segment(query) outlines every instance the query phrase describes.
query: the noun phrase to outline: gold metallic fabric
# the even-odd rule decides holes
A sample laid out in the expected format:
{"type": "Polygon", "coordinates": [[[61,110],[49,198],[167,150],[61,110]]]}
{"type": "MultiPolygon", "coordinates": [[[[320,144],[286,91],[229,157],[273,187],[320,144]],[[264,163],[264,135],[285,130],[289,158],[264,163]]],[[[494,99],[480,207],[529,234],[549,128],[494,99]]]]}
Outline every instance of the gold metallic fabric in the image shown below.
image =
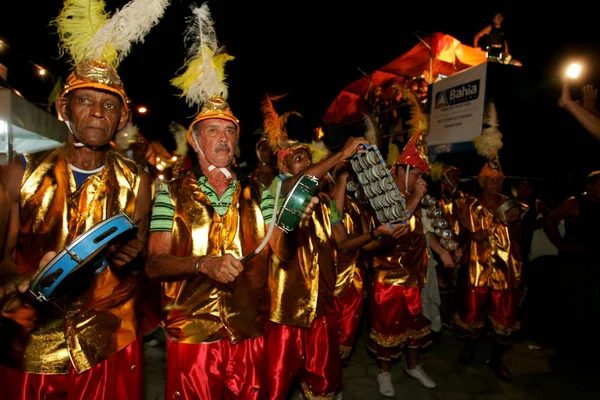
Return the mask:
{"type": "MultiPolygon", "coordinates": [[[[468,249],[466,265],[468,272],[469,283],[475,287],[489,286],[497,290],[513,290],[519,288],[522,277],[522,262],[519,245],[510,237],[509,228],[494,217],[494,213],[487,209],[477,198],[466,197],[457,200],[460,222],[462,228],[473,234],[482,229],[490,232],[487,240],[480,242],[471,239],[468,249]]],[[[502,196],[504,200],[508,200],[506,196],[502,196]]]]}
{"type": "MultiPolygon", "coordinates": [[[[351,286],[354,285],[359,293],[362,293],[363,285],[362,275],[360,269],[360,263],[358,262],[361,251],[360,249],[347,253],[342,252],[335,243],[332,243],[334,254],[334,259],[336,270],[336,278],[334,296],[339,297],[343,297],[351,286]]],[[[367,214],[361,214],[361,207],[357,201],[350,196],[346,196],[342,218],[343,223],[347,233],[350,236],[362,235],[364,233],[362,217],[367,214]]]]}
{"type": "Polygon", "coordinates": [[[325,314],[326,310],[333,310],[333,295],[335,284],[335,267],[333,257],[330,212],[330,197],[323,192],[318,195],[320,201],[315,208],[311,219],[301,222],[294,234],[297,245],[297,256],[288,262],[283,261],[273,254],[271,260],[269,282],[271,297],[271,321],[278,323],[292,326],[305,327],[310,327],[314,319],[325,314]]]}
{"type": "MultiPolygon", "coordinates": [[[[140,181],[140,170],[136,164],[113,151],[109,151],[104,168],[96,174],[89,177],[79,188],[75,188],[75,181],[67,160],[64,147],[53,150],[26,156],[27,164],[21,188],[20,203],[20,229],[16,255],[16,261],[20,272],[36,269],[41,258],[48,251],[59,252],[76,238],[97,224],[121,211],[133,218],[140,181]]],[[[23,359],[23,368],[26,372],[50,374],[67,374],[71,363],[78,373],[93,367],[136,340],[137,328],[135,313],[136,290],[134,276],[117,274],[110,267],[103,270],[81,294],[51,303],[43,304],[37,303],[26,306],[20,315],[23,321],[37,319],[36,326],[30,334],[23,359]]]]}
{"type": "Polygon", "coordinates": [[[125,92],[123,84],[115,69],[105,61],[99,60],[86,59],[79,63],[74,70],[67,78],[66,84],[64,85],[61,97],[72,91],[79,89],[98,89],[107,91],[117,95],[120,97],[127,112],[129,112],[129,107],[130,101],[125,92]]]}
{"type": "Polygon", "coordinates": [[[438,201],[438,207],[442,210],[444,218],[449,222],[450,228],[457,237],[461,236],[460,235],[460,224],[458,216],[456,204],[456,200],[465,197],[464,193],[460,190],[456,190],[456,192],[451,196],[444,192],[441,197],[438,201]]]}
{"type": "Polygon", "coordinates": [[[427,267],[428,254],[426,246],[423,225],[419,217],[413,214],[409,220],[409,232],[401,237],[397,240],[387,239],[382,240],[390,240],[390,245],[374,252],[374,256],[373,265],[377,281],[385,284],[409,287],[423,287],[425,283],[427,267]]]}
{"type": "MultiPolygon", "coordinates": [[[[265,246],[264,250],[246,263],[242,272],[233,283],[226,284],[220,283],[206,276],[201,276],[179,281],[163,283],[163,301],[166,317],[164,325],[171,339],[181,343],[202,343],[228,338],[234,342],[247,338],[258,337],[264,333],[269,312],[269,301],[267,284],[269,247],[265,246]]],[[[182,257],[210,255],[221,256],[227,253],[239,258],[254,251],[262,241],[267,231],[261,210],[262,189],[260,183],[252,178],[237,182],[231,205],[223,216],[219,216],[208,198],[201,190],[194,175],[190,172],[169,183],[169,191],[175,204],[174,224],[172,234],[171,254],[182,257]]]]}

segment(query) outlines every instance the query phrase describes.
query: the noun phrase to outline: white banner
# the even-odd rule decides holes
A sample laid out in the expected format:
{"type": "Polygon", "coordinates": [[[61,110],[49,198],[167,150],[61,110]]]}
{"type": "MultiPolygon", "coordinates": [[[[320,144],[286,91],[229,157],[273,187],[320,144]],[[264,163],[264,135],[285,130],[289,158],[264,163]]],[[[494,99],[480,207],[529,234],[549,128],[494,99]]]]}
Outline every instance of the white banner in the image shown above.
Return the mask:
{"type": "Polygon", "coordinates": [[[429,146],[466,142],[470,142],[482,133],[483,119],[485,104],[485,95],[487,62],[460,72],[447,78],[432,84],[431,106],[429,128],[427,140],[429,146]]]}

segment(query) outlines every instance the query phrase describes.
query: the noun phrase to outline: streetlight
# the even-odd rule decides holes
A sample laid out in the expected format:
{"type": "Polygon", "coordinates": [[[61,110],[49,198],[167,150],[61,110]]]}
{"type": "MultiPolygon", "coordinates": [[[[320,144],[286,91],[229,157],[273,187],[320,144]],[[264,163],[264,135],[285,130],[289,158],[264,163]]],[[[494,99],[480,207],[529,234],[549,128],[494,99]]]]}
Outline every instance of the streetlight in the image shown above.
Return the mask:
{"type": "Polygon", "coordinates": [[[140,114],[144,114],[148,111],[146,107],[142,106],[139,106],[137,110],[140,114]]]}
{"type": "Polygon", "coordinates": [[[38,74],[41,76],[45,76],[47,72],[45,69],[41,68],[38,69],[38,74]]]}
{"type": "Polygon", "coordinates": [[[566,72],[566,76],[569,78],[573,79],[578,78],[581,72],[582,66],[578,63],[572,63],[567,67],[566,72]]]}

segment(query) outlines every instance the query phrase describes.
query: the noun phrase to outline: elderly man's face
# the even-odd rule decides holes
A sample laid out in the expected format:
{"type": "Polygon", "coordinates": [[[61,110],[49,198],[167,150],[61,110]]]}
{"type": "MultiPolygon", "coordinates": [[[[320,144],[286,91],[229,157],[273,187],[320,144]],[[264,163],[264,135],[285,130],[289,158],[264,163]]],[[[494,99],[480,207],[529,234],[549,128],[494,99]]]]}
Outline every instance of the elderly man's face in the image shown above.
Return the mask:
{"type": "Polygon", "coordinates": [[[70,124],[71,128],[76,136],[77,140],[91,147],[95,147],[107,145],[118,130],[123,128],[127,122],[128,116],[120,98],[116,95],[106,91],[91,89],[78,89],[69,94],[67,98],[60,98],[56,104],[59,115],[70,124]]]}
{"type": "Polygon", "coordinates": [[[194,127],[193,133],[200,148],[204,154],[208,162],[218,168],[228,167],[233,162],[235,150],[238,138],[238,128],[234,123],[228,120],[214,118],[201,121],[194,127]]]}

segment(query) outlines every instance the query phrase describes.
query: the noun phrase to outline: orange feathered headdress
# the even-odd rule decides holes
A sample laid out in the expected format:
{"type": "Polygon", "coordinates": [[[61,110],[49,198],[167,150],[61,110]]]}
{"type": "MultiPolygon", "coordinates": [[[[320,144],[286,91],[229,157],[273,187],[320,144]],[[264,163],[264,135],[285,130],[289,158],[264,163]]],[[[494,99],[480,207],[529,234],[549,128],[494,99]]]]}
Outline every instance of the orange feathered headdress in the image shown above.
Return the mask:
{"type": "Polygon", "coordinates": [[[277,153],[278,166],[283,165],[287,156],[298,149],[303,148],[310,152],[309,146],[298,141],[289,139],[286,128],[287,121],[290,115],[302,116],[297,112],[293,111],[287,112],[280,116],[275,109],[274,103],[286,96],[285,95],[268,95],[261,104],[261,109],[263,113],[263,129],[268,138],[269,145],[273,151],[277,153]]]}

